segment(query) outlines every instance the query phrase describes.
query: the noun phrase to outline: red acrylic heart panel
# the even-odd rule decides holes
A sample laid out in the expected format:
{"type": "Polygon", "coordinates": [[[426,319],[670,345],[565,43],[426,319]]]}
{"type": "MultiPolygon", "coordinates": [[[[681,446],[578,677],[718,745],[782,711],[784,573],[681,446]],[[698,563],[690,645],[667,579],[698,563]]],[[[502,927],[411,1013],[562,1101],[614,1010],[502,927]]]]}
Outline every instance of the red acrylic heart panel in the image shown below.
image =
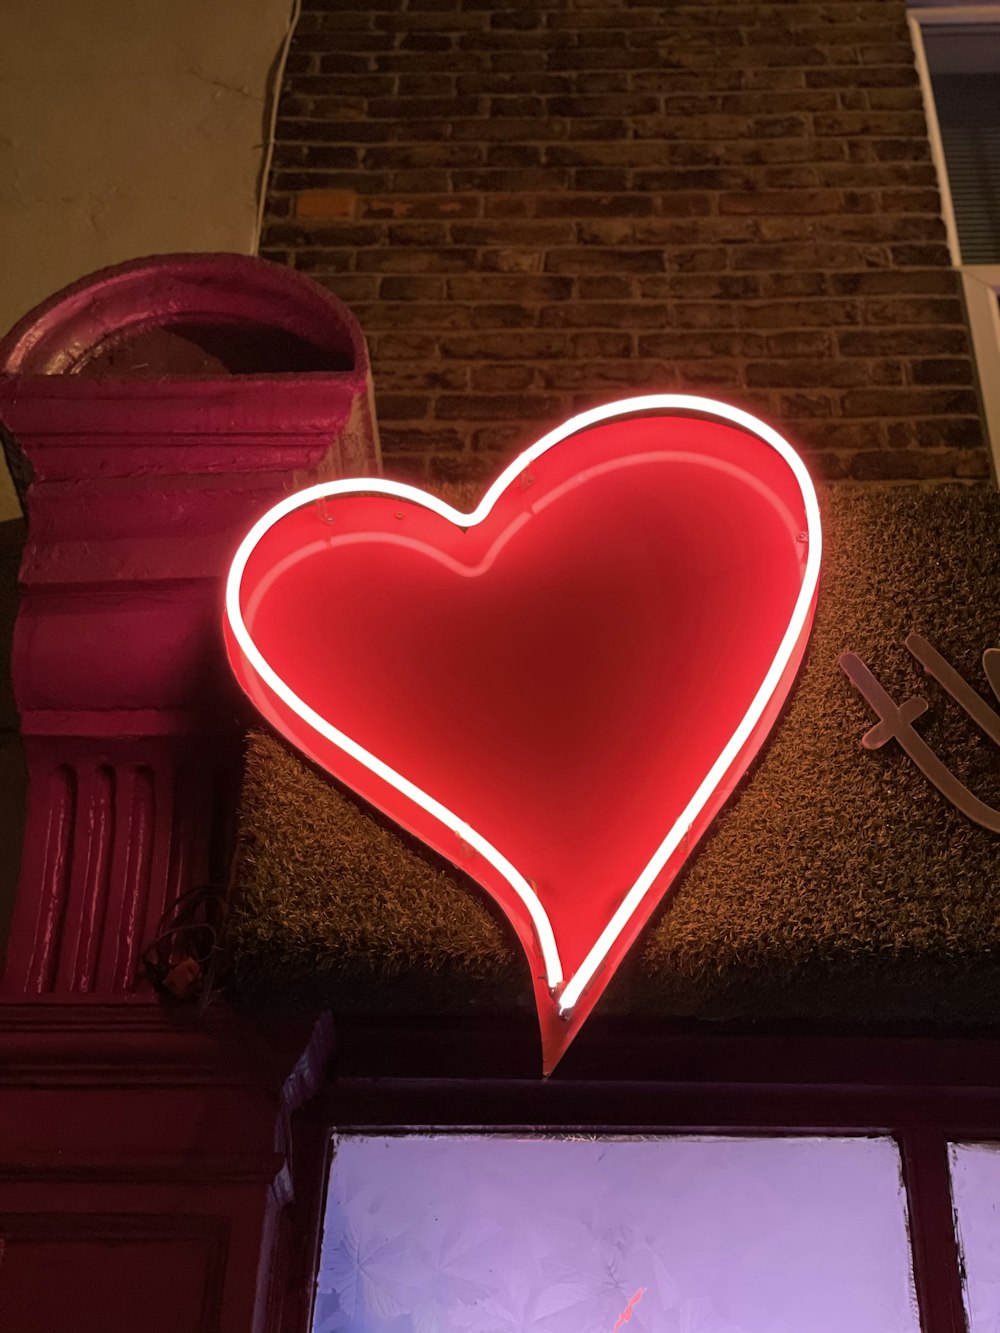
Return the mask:
{"type": "Polygon", "coordinates": [[[474,512],[463,514],[411,487],[365,478],[318,485],[283,500],[253,526],[233,563],[227,591],[226,638],[233,670],[258,709],[304,753],[478,881],[496,899],[516,929],[531,963],[547,1073],[555,1066],[636,935],[764,741],[798,670],[814,611],[821,542],[816,496],[801,461],[777,432],[738,409],[683,395],[657,395],[594,409],[546,436],[507,468],[474,512]]]}

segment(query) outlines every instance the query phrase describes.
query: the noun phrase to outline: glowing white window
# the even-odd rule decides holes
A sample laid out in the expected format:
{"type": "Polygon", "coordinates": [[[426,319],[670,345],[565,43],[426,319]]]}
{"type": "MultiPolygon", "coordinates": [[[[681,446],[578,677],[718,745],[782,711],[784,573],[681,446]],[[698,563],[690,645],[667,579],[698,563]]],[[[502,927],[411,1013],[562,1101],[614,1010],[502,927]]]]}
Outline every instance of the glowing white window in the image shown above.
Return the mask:
{"type": "Polygon", "coordinates": [[[394,1137],[347,1135],[337,1138],[330,1176],[312,1333],[318,1333],[696,1333],[918,1333],[911,1287],[905,1204],[897,1148],[886,1138],[512,1137],[408,1134],[394,1137]]]}

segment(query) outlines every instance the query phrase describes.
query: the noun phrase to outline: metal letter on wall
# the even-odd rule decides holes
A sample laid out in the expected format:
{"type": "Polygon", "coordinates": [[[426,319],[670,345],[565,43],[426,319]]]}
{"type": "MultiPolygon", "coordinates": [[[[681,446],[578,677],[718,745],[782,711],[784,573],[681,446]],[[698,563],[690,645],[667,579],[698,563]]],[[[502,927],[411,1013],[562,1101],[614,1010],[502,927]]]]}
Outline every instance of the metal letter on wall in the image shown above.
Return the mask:
{"type": "MultiPolygon", "coordinates": [[[[954,775],[912,726],[929,708],[923,697],[914,696],[897,705],[860,657],[854,653],[845,653],[838,660],[841,667],[879,717],[880,721],[862,737],[862,746],[873,751],[894,739],[944,797],[969,819],[994,833],[1000,833],[1000,811],[979,799],[954,775]]],[[[928,675],[936,679],[990,739],[1000,746],[1000,717],[929,642],[919,634],[911,633],[906,640],[906,646],[928,675]]],[[[984,670],[995,696],[1000,700],[1000,649],[990,648],[983,655],[984,670]]]]}

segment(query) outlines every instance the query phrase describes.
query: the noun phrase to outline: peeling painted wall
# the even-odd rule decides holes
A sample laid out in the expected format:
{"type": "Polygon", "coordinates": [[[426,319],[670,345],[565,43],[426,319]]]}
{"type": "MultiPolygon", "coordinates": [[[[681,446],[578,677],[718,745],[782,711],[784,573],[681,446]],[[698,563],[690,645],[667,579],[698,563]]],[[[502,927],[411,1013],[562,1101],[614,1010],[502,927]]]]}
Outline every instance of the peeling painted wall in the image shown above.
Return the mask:
{"type": "MultiPolygon", "coordinates": [[[[263,157],[269,74],[281,48],[291,12],[291,0],[63,0],[5,0],[0,6],[0,245],[5,271],[0,289],[0,332],[48,295],[99,267],[147,254],[196,250],[253,250],[258,182],[263,157]]],[[[19,513],[6,472],[0,467],[0,522],[19,513]]]]}

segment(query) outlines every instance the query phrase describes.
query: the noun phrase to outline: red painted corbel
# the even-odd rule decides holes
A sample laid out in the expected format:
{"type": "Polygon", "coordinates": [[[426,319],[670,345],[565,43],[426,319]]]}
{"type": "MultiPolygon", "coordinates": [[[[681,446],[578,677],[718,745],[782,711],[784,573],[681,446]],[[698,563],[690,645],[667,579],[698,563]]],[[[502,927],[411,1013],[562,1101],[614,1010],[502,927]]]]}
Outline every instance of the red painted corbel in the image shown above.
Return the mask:
{"type": "Polygon", "coordinates": [[[223,575],[246,525],[282,495],[307,481],[368,472],[379,465],[367,350],[360,328],[342,303],[315,284],[283,268],[235,255],[183,255],[136,261],[92,275],[34,310],[0,344],[0,421],[15,441],[30,476],[25,498],[28,526],[13,656],[13,677],[29,773],[29,799],[20,881],[2,989],[7,998],[147,998],[151,991],[135,984],[142,952],[167,904],[192,885],[225,877],[242,718],[222,657],[218,620],[223,575]]]}

